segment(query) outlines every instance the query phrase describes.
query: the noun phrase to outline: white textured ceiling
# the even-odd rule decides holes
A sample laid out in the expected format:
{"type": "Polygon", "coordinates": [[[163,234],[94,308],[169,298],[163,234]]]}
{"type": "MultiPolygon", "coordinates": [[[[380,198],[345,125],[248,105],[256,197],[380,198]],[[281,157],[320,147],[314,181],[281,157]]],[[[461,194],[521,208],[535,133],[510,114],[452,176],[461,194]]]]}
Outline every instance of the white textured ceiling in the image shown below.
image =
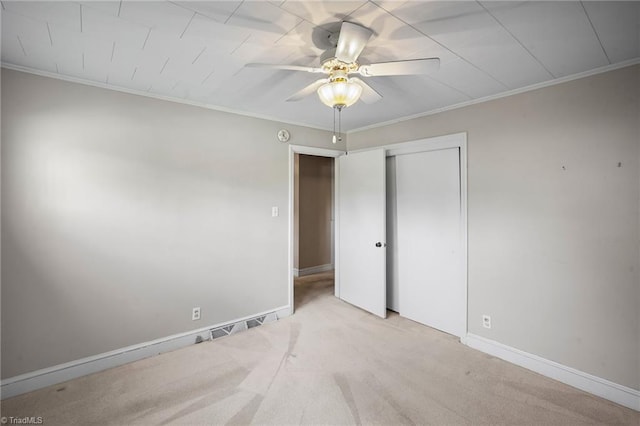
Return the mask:
{"type": "Polygon", "coordinates": [[[515,2],[471,1],[260,1],[158,2],[120,1],[46,2],[2,1],[2,62],[7,66],[40,71],[118,88],[324,128],[332,128],[333,112],[313,95],[299,102],[285,102],[290,95],[320,77],[316,74],[243,67],[246,63],[259,62],[318,66],[323,40],[343,19],[363,25],[375,32],[360,58],[363,63],[439,56],[441,68],[425,76],[371,77],[366,81],[385,98],[371,106],[358,102],[343,112],[343,128],[348,130],[426,112],[614,64],[636,60],[640,57],[640,2],[588,1],[515,2]]]}

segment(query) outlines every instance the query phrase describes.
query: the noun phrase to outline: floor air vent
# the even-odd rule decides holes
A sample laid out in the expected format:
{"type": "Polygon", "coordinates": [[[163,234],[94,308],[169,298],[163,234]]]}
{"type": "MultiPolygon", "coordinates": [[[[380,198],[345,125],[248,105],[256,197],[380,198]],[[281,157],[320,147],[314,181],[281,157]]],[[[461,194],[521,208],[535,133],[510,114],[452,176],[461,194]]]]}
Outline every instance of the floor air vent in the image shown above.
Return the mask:
{"type": "Polygon", "coordinates": [[[215,339],[240,332],[252,328],[259,326],[266,323],[272,322],[277,320],[277,314],[274,312],[268,314],[245,320],[224,326],[216,328],[210,330],[211,339],[215,339]]]}

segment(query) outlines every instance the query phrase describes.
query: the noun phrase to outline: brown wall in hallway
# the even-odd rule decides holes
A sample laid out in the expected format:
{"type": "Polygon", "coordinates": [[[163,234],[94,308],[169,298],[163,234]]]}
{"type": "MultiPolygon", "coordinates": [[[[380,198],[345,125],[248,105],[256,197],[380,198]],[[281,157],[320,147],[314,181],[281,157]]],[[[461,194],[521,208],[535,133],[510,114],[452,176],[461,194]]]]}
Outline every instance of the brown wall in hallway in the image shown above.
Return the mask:
{"type": "Polygon", "coordinates": [[[298,259],[297,268],[301,270],[307,268],[324,265],[332,263],[332,227],[333,223],[332,200],[333,172],[333,158],[299,155],[299,177],[297,190],[298,200],[298,216],[299,220],[298,227],[298,259]]]}

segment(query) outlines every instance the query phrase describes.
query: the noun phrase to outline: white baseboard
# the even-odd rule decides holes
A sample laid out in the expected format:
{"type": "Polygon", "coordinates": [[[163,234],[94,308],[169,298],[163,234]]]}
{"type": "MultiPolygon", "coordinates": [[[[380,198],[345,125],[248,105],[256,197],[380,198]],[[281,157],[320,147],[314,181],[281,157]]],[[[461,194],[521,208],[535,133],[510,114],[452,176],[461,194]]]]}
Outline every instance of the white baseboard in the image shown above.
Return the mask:
{"type": "Polygon", "coordinates": [[[275,311],[278,320],[289,316],[293,314],[293,311],[292,306],[286,306],[275,311]]]}
{"type": "Polygon", "coordinates": [[[327,264],[321,265],[300,269],[294,268],[294,277],[304,276],[324,272],[330,271],[334,269],[334,265],[330,263],[331,264],[327,264]]]}
{"type": "Polygon", "coordinates": [[[6,379],[1,381],[0,399],[8,398],[67,381],[111,368],[185,347],[194,344],[199,335],[204,341],[213,339],[213,330],[235,325],[228,335],[246,329],[247,327],[237,327],[241,322],[265,316],[268,320],[280,319],[291,315],[292,311],[291,306],[285,306],[231,321],[221,323],[131,346],[42,369],[6,379]]]}
{"type": "Polygon", "coordinates": [[[640,391],[624,386],[590,374],[526,352],[477,335],[468,333],[466,337],[460,341],[470,347],[502,359],[525,368],[592,394],[640,412],[640,391]]]}

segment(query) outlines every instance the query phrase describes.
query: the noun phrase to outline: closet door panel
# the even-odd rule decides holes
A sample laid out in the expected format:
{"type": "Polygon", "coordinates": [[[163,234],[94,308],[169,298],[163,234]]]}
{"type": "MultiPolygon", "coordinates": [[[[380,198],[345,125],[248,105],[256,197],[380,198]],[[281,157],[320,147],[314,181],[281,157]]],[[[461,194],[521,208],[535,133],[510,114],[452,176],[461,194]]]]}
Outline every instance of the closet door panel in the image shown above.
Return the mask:
{"type": "Polygon", "coordinates": [[[452,148],[397,156],[396,162],[397,236],[397,273],[399,284],[399,308],[402,316],[457,336],[462,336],[466,330],[465,317],[466,308],[461,246],[461,218],[459,148],[452,148]]]}

